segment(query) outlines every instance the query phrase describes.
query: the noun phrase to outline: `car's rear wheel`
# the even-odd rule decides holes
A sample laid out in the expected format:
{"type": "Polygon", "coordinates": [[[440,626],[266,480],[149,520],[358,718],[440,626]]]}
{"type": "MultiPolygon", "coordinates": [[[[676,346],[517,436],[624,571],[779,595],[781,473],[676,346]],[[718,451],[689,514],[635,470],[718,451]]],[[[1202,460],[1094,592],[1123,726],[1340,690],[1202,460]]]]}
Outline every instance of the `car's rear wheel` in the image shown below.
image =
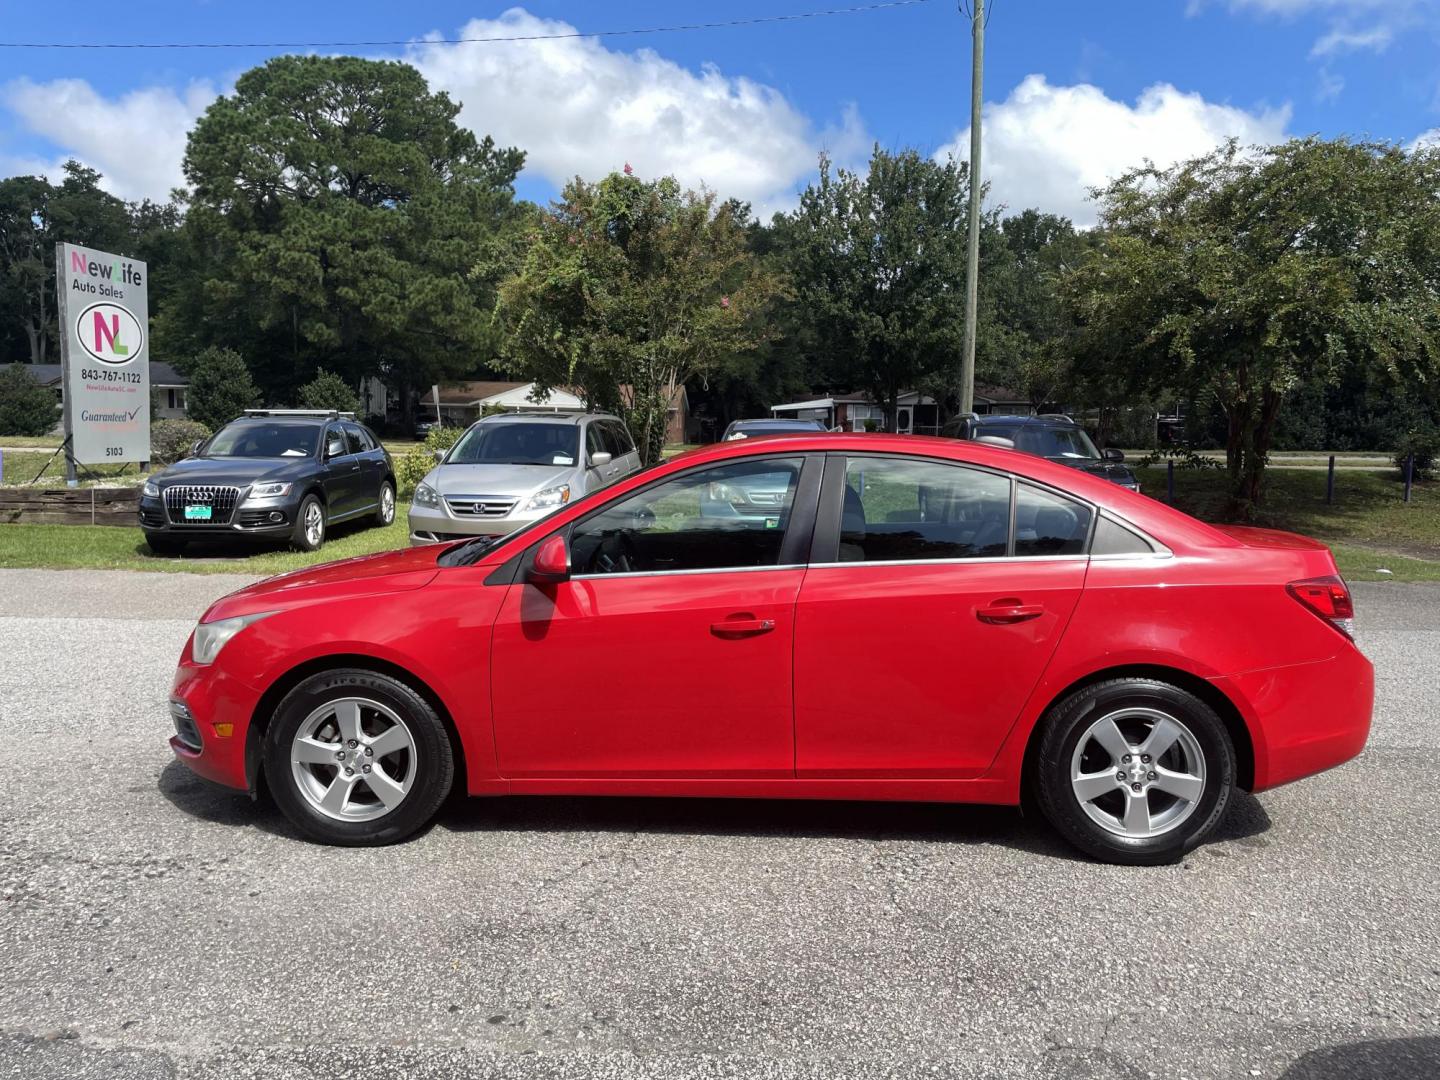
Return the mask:
{"type": "Polygon", "coordinates": [[[1185,690],[1154,679],[1117,679],[1085,687],[1054,706],[1045,718],[1032,780],[1039,805],[1048,820],[1071,843],[1100,860],[1131,865],[1152,865],[1176,861],[1211,832],[1227,810],[1236,775],[1236,754],[1224,724],[1208,704],[1185,690]]]}
{"type": "Polygon", "coordinates": [[[315,551],[320,549],[324,543],[326,532],[326,521],[325,508],[318,496],[311,494],[303,499],[298,511],[292,533],[292,544],[303,551],[315,551]]]}
{"type": "Polygon", "coordinates": [[[395,518],[396,501],[395,486],[390,480],[382,482],[376,514],[376,523],[383,527],[392,524],[395,518]]]}
{"type": "Polygon", "coordinates": [[[429,823],[449,792],[454,778],[454,762],[448,735],[433,708],[409,686],[389,676],[354,668],[315,675],[298,684],[282,701],[265,736],[266,781],[283,813],[307,836],[325,843],[352,846],[389,844],[405,839],[429,823]]]}

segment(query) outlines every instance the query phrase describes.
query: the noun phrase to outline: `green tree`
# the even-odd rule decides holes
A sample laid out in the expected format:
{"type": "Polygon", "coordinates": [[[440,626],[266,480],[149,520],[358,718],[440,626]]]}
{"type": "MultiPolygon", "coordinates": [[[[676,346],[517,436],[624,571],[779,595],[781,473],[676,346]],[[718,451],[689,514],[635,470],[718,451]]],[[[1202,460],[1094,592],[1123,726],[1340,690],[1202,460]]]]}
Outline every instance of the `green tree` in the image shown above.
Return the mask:
{"type": "Polygon", "coordinates": [[[460,108],[443,93],[432,93],[420,73],[407,64],[346,57],[282,56],[241,75],[232,94],[218,99],[197,122],[188,142],[184,171],[191,186],[185,229],[191,274],[166,332],[192,335],[188,345],[229,344],[243,352],[268,395],[293,398],[299,373],[325,368],[352,382],[367,374],[383,375],[397,388],[408,413],[416,388],[469,373],[489,359],[495,346],[489,320],[494,281],[492,268],[524,216],[511,187],[524,159],[520,150],[499,148],[455,123],[460,108]]]}
{"type": "Polygon", "coordinates": [[[495,320],[506,336],[505,363],[510,370],[545,389],[574,385],[591,407],[617,410],[625,417],[647,464],[658,460],[663,443],[665,414],[678,388],[692,380],[703,381],[760,347],[769,335],[766,315],[783,284],[748,247],[748,207],[734,202],[718,203],[712,194],[683,191],[673,177],[647,182],[615,173],[594,184],[577,179],[566,186],[561,200],[535,224],[520,269],[501,284],[495,320]]]}
{"type": "MultiPolygon", "coordinates": [[[[903,390],[918,389],[944,396],[957,386],[963,337],[966,246],[969,191],[968,168],[962,163],[933,161],[912,150],[891,153],[875,148],[865,175],[838,168],[822,157],[818,181],[804,191],[799,208],[777,224],[794,288],[793,321],[797,324],[817,382],[849,389],[866,388],[884,408],[888,427],[893,430],[898,396],[903,390]]],[[[1003,251],[994,211],[989,211],[982,235],[982,281],[1003,251]]]]}
{"type": "Polygon", "coordinates": [[[1260,498],[1266,458],[1284,406],[1305,383],[1333,384],[1351,368],[1369,369],[1393,387],[1433,382],[1440,371],[1440,243],[1440,150],[1406,151],[1384,144],[1310,138],[1262,149],[1242,149],[1234,142],[1208,155],[1165,169],[1146,167],[1126,174],[1099,193],[1102,231],[1096,255],[1073,275],[1068,285],[1082,329],[1079,347],[1087,363],[1112,386],[1172,389],[1195,399],[1212,393],[1225,412],[1232,514],[1246,517],[1260,498]]]}
{"type": "Polygon", "coordinates": [[[300,388],[299,395],[299,402],[302,407],[309,409],[321,409],[355,413],[359,408],[358,394],[342,378],[336,375],[321,369],[311,381],[300,388]]]}
{"type": "Polygon", "coordinates": [[[61,421],[55,394],[41,385],[24,365],[13,364],[0,367],[0,436],[38,436],[47,434],[61,421]]]}
{"type": "Polygon", "coordinates": [[[191,418],[214,431],[237,417],[246,409],[257,407],[261,395],[253,381],[243,358],[233,350],[211,347],[202,351],[185,365],[190,377],[190,385],[187,392],[188,413],[191,418]]]}
{"type": "Polygon", "coordinates": [[[30,363],[58,363],[59,352],[56,328],[55,245],[62,241],[114,251],[125,249],[131,225],[125,203],[99,188],[100,174],[71,160],[64,165],[64,178],[58,186],[41,177],[19,176],[0,181],[0,359],[8,359],[8,353],[25,349],[30,363]]]}

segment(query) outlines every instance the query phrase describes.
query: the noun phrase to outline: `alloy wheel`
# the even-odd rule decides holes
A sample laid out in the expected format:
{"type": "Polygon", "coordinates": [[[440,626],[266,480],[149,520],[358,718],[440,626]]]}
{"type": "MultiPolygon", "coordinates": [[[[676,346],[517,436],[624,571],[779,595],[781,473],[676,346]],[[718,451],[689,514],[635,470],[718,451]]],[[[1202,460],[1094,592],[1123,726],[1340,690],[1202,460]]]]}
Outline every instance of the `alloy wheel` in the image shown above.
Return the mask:
{"type": "Polygon", "coordinates": [[[317,812],[341,821],[368,821],[394,811],[408,795],[416,773],[415,741],[408,725],[393,709],[370,698],[346,697],[330,701],[311,712],[299,726],[291,744],[291,767],[296,786],[303,797],[317,812]]]}
{"type": "Polygon", "coordinates": [[[318,502],[312,501],[305,508],[303,523],[307,541],[313,546],[318,546],[324,538],[324,517],[323,512],[318,502]]]}
{"type": "Polygon", "coordinates": [[[395,514],[395,495],[392,487],[387,483],[382,485],[381,494],[381,518],[383,523],[387,525],[393,522],[395,514]]]}
{"type": "Polygon", "coordinates": [[[1092,723],[1076,743],[1071,763],[1071,785],[1078,803],[1088,817],[1107,831],[1131,839],[1152,838],[1177,828],[1196,811],[1205,789],[1206,763],[1200,744],[1193,732],[1177,717],[1154,708],[1132,707],[1108,713],[1092,723]]]}

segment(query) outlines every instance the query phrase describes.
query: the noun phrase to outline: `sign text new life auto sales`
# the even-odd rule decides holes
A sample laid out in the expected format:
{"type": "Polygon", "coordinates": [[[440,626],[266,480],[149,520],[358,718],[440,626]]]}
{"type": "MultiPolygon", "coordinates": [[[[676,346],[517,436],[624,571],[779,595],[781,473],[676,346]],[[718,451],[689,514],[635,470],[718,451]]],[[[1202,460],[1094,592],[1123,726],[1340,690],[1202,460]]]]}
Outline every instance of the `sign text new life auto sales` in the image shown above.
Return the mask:
{"type": "Polygon", "coordinates": [[[150,460],[147,267],[144,263],[117,255],[61,243],[57,247],[57,279],[61,331],[65,424],[75,460],[85,464],[150,460]]]}

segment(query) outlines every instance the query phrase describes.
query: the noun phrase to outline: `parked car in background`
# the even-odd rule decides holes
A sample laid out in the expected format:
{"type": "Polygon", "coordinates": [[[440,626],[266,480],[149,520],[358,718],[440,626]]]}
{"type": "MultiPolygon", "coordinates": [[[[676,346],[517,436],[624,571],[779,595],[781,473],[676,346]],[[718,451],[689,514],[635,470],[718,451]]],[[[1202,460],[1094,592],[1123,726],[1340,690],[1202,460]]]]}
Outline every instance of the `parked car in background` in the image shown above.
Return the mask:
{"type": "Polygon", "coordinates": [[[641,468],[641,459],[627,428],[618,417],[606,414],[503,414],[482,418],[469,428],[416,488],[409,514],[410,543],[425,544],[475,536],[499,536],[536,521],[582,496],[629,476],[641,468]]]}
{"type": "Polygon", "coordinates": [[[1098,450],[1083,427],[1067,416],[1052,414],[1034,416],[997,414],[983,415],[970,414],[948,421],[940,430],[941,437],[974,440],[1016,449],[1043,457],[1051,461],[1101,477],[1137,493],[1142,489],[1133,470],[1125,464],[1123,451],[1115,449],[1098,450]]]}
{"type": "Polygon", "coordinates": [[[443,427],[443,422],[436,420],[420,420],[416,422],[413,432],[414,438],[418,441],[424,441],[431,431],[443,427]]]}
{"type": "Polygon", "coordinates": [[[729,441],[764,435],[814,434],[828,430],[820,420],[782,419],[762,418],[732,421],[725,430],[720,441],[729,441]]]}
{"type": "MultiPolygon", "coordinates": [[[[1073,468],[970,441],[878,435],[822,435],[711,445],[576,499],[507,536],[381,554],[299,571],[234,592],[209,607],[183,650],[171,693],[175,755],[198,774],[240,790],[265,787],[305,836],[344,846],[397,842],[428,824],[459,777],[470,794],[681,795],[1035,804],[1063,837],[1097,858],[1131,864],[1173,863],[1213,831],[1239,788],[1258,792],[1339,765],[1363,749],[1372,716],[1373,668],[1354,643],[1352,599],[1325,545],[1289,533],[1205,523],[1073,468]],[[780,492],[766,514],[707,515],[705,500],[721,489],[780,492]]],[[[563,440],[609,418],[541,422],[485,420],[471,433],[570,457],[586,444],[563,440]]]]}
{"type": "Polygon", "coordinates": [[[393,462],[374,433],[348,413],[306,410],[250,410],[195,446],[193,454],[146,479],[139,503],[139,522],[148,545],[156,553],[178,553],[189,540],[227,536],[289,541],[302,550],[319,550],[331,525],[369,515],[382,527],[394,521],[396,488],[393,462]]]}

